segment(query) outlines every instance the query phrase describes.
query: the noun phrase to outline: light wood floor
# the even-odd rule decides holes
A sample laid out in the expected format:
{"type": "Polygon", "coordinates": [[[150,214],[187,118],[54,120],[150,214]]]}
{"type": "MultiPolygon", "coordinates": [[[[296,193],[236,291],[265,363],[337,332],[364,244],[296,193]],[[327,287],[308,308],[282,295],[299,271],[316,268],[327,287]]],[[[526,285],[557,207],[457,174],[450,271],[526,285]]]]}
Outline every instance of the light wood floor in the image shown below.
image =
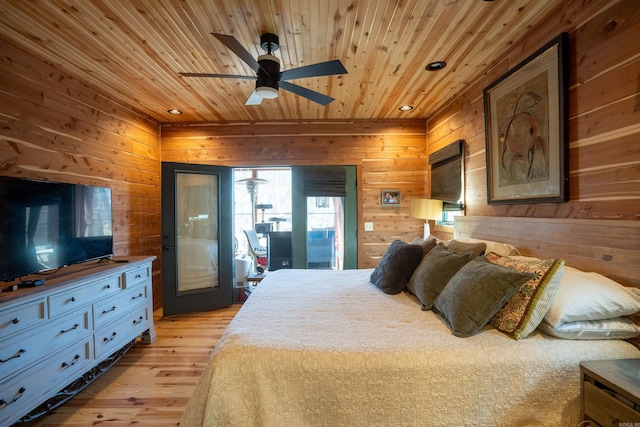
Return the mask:
{"type": "Polygon", "coordinates": [[[206,364],[213,348],[230,322],[241,306],[234,305],[220,310],[162,318],[161,311],[155,313],[155,327],[158,339],[150,345],[136,344],[124,357],[97,380],[68,402],[50,414],[28,425],[32,427],[91,426],[102,425],[113,427],[134,425],[160,427],[177,426],[198,378],[206,364]]]}

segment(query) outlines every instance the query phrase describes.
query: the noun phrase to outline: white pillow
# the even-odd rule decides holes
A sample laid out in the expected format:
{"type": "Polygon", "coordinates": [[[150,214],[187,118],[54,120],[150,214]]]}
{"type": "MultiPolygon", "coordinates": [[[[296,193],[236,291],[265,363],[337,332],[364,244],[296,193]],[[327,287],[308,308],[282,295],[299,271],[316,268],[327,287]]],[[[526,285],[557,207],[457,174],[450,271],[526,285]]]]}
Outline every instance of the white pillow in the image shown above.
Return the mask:
{"type": "Polygon", "coordinates": [[[581,271],[571,267],[566,266],[558,289],[555,300],[544,319],[553,329],[564,323],[589,320],[611,319],[633,314],[640,311],[640,297],[631,288],[627,288],[616,282],[597,273],[581,271]]]}
{"type": "Polygon", "coordinates": [[[520,255],[520,254],[517,248],[511,244],[492,241],[488,240],[484,240],[466,237],[455,237],[454,239],[460,242],[469,243],[485,243],[487,246],[485,253],[492,252],[502,256],[520,255]]]}
{"type": "Polygon", "coordinates": [[[620,317],[614,319],[594,320],[570,322],[564,323],[554,328],[544,320],[537,328],[546,334],[563,339],[582,339],[586,340],[599,339],[626,339],[635,337],[640,334],[640,328],[630,320],[625,318],[620,317]]]}

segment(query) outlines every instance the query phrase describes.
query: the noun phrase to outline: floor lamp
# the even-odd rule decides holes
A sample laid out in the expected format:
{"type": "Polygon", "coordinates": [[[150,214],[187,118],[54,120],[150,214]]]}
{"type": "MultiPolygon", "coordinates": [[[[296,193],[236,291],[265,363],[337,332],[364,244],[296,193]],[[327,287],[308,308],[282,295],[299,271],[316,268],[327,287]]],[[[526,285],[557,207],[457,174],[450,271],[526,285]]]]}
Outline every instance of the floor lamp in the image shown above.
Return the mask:
{"type": "Polygon", "coordinates": [[[441,219],[442,215],[443,203],[441,200],[429,199],[415,199],[410,201],[410,216],[416,218],[425,219],[424,230],[424,234],[423,238],[427,239],[430,234],[430,229],[429,220],[434,220],[441,219]]]}
{"type": "Polygon", "coordinates": [[[257,214],[256,209],[257,189],[257,185],[269,182],[265,179],[250,177],[252,178],[247,178],[236,181],[236,182],[241,183],[246,183],[247,189],[249,193],[251,199],[252,215],[252,229],[255,229],[256,217],[257,214]]]}

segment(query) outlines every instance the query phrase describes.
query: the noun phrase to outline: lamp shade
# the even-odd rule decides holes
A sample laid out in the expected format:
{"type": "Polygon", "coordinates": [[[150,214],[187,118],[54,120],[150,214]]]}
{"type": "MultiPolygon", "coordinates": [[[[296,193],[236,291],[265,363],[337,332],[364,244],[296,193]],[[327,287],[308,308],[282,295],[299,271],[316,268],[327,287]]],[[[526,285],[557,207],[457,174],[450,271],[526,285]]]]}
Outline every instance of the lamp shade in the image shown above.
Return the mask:
{"type": "Polygon", "coordinates": [[[443,204],[441,200],[429,199],[415,199],[410,201],[410,216],[416,218],[428,220],[433,220],[440,219],[442,215],[443,204]]]}
{"type": "Polygon", "coordinates": [[[410,204],[410,216],[416,218],[425,219],[423,238],[426,240],[430,234],[429,220],[435,220],[442,217],[443,203],[441,200],[429,199],[413,199],[410,204]]]}

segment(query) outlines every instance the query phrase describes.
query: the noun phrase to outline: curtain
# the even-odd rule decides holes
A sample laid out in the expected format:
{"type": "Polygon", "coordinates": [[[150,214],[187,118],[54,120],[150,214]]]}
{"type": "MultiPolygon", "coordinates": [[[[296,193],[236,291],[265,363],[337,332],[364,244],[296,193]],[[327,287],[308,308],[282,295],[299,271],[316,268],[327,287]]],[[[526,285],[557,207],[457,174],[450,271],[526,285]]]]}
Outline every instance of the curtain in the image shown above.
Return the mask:
{"type": "Polygon", "coordinates": [[[463,209],[463,154],[464,140],[460,139],[433,153],[429,157],[429,163],[431,167],[431,199],[443,200],[443,210],[448,211],[458,211],[463,209]]]}
{"type": "Polygon", "coordinates": [[[339,168],[324,168],[320,170],[314,170],[310,169],[304,171],[303,184],[303,192],[306,197],[346,197],[346,170],[341,167],[339,168]]]}

